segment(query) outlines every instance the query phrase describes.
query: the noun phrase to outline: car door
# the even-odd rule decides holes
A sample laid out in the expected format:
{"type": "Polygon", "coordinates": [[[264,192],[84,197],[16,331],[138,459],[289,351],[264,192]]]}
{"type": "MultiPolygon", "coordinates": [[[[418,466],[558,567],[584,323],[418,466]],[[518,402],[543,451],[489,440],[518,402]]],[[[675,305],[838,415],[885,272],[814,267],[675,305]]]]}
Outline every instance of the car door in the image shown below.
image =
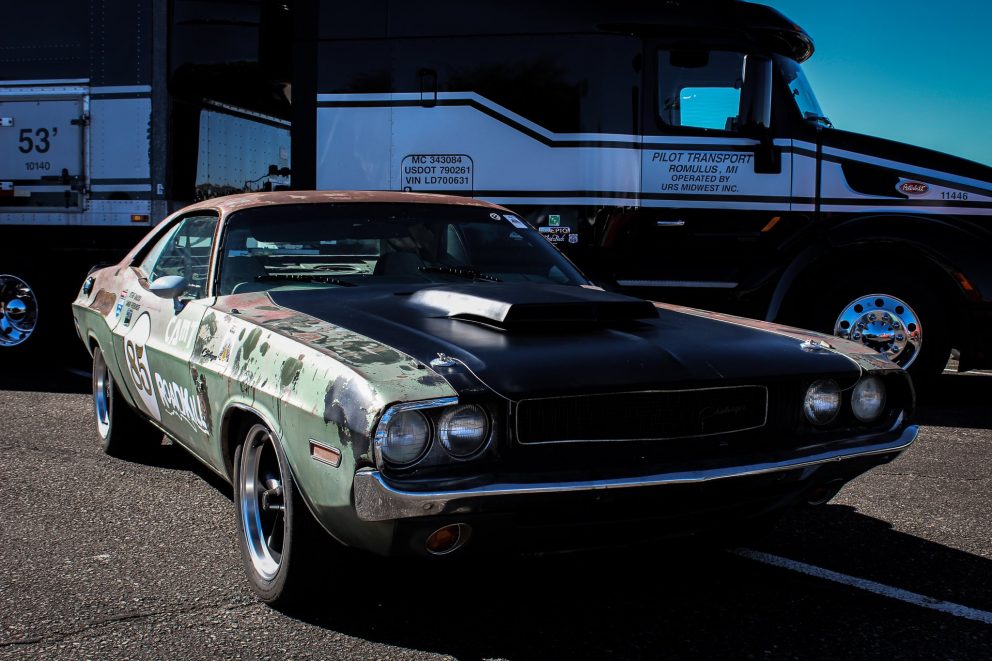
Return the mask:
{"type": "Polygon", "coordinates": [[[213,299],[209,297],[208,280],[212,248],[218,220],[216,213],[199,211],[178,218],[132,270],[135,284],[131,291],[121,294],[122,307],[120,320],[114,330],[116,350],[121,371],[129,377],[125,384],[138,406],[196,454],[205,454],[212,425],[202,388],[189,367],[199,324],[213,299]],[[182,276],[187,282],[186,289],[176,299],[159,297],[149,286],[162,276],[182,276]]]}

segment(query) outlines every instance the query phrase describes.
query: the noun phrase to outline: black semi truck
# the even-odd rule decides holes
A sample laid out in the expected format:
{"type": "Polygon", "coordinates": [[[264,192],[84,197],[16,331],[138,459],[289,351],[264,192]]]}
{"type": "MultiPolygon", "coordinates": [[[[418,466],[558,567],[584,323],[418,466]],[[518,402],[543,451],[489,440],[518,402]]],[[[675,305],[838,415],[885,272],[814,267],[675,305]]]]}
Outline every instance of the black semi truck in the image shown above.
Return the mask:
{"type": "MultiPolygon", "coordinates": [[[[132,125],[138,147],[100,150],[95,108],[81,125],[86,185],[73,169],[46,171],[38,205],[80,200],[84,210],[61,211],[55,226],[41,222],[52,210],[0,207],[0,232],[19,227],[19,244],[40,252],[64,233],[71,245],[106,245],[110,227],[78,219],[125,194],[142,208],[120,205],[115,230],[152,223],[182,202],[255,186],[441,192],[473,196],[515,208],[605,287],[635,295],[813,328],[864,342],[918,374],[938,374],[955,348],[961,370],[992,366],[992,268],[986,256],[992,243],[992,167],[832,127],[816,100],[800,65],[814,53],[808,33],[770,7],[732,0],[644,2],[400,1],[260,0],[146,0],[135,3],[79,3],[65,30],[94,23],[97,37],[79,35],[71,66],[49,62],[18,76],[73,81],[88,92],[90,104],[127,94],[144,99],[139,122],[108,122],[121,130],[132,125]],[[111,52],[133,42],[125,57],[111,52]],[[240,133],[218,123],[238,121],[240,133]]],[[[20,200],[31,186],[11,175],[13,197],[20,200]]],[[[24,311],[8,303],[1,326],[24,311]]],[[[0,85],[24,89],[25,81],[12,79],[0,85]]],[[[69,31],[47,47],[69,43],[69,31]]],[[[17,70],[5,63],[0,77],[17,70]]]]}
{"type": "Polygon", "coordinates": [[[277,82],[286,75],[265,69],[259,52],[263,22],[259,3],[208,3],[150,0],[39,1],[7,3],[0,33],[0,299],[0,369],[21,371],[39,362],[65,363],[77,350],[69,306],[88,270],[99,262],[118,261],[151,226],[177,208],[203,197],[289,185],[290,154],[289,103],[277,82]]]}

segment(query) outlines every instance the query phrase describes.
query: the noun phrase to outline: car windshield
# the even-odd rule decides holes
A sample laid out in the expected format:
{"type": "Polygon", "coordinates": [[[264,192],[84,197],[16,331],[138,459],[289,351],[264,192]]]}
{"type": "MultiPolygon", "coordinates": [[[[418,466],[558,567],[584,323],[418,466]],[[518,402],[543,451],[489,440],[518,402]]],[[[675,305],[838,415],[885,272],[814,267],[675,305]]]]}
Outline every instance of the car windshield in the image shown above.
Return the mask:
{"type": "Polygon", "coordinates": [[[784,56],[776,55],[775,59],[801,115],[805,120],[831,127],[831,123],[824,114],[817,100],[800,64],[784,56]]]}
{"type": "Polygon", "coordinates": [[[395,281],[414,283],[448,282],[471,280],[584,284],[588,282],[545,238],[515,215],[477,206],[379,203],[333,203],[324,204],[273,205],[236,211],[227,221],[219,268],[219,295],[278,288],[354,286],[395,281]]]}

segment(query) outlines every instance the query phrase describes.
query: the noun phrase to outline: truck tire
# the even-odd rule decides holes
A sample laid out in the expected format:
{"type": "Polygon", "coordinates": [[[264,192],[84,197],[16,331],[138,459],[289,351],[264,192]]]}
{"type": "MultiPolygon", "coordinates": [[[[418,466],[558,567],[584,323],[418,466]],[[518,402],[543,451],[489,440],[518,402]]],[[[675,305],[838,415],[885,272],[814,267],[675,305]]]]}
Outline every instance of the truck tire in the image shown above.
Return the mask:
{"type": "Polygon", "coordinates": [[[60,273],[48,273],[20,269],[0,274],[0,364],[11,367],[29,368],[33,374],[37,368],[73,368],[84,370],[89,368],[89,357],[74,330],[71,308],[71,303],[81,283],[60,273]]]}
{"type": "Polygon", "coordinates": [[[830,293],[818,301],[812,301],[806,305],[802,325],[872,347],[911,373],[916,381],[925,381],[940,375],[947,363],[951,349],[951,331],[947,317],[947,307],[933,289],[931,284],[917,278],[898,279],[876,276],[859,282],[841,283],[830,293]]]}
{"type": "Polygon", "coordinates": [[[22,353],[27,346],[31,346],[31,339],[38,327],[39,311],[38,293],[24,278],[11,274],[0,274],[0,351],[22,353]]]}

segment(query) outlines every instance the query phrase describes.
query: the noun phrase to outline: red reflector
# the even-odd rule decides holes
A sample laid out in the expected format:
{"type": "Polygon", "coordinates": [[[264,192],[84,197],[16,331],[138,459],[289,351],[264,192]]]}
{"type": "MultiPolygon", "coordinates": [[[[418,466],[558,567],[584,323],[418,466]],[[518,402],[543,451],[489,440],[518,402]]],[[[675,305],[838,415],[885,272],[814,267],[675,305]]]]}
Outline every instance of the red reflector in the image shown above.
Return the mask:
{"type": "Polygon", "coordinates": [[[131,222],[138,223],[145,222],[149,222],[150,216],[146,214],[132,214],[130,218],[131,222]]]}

